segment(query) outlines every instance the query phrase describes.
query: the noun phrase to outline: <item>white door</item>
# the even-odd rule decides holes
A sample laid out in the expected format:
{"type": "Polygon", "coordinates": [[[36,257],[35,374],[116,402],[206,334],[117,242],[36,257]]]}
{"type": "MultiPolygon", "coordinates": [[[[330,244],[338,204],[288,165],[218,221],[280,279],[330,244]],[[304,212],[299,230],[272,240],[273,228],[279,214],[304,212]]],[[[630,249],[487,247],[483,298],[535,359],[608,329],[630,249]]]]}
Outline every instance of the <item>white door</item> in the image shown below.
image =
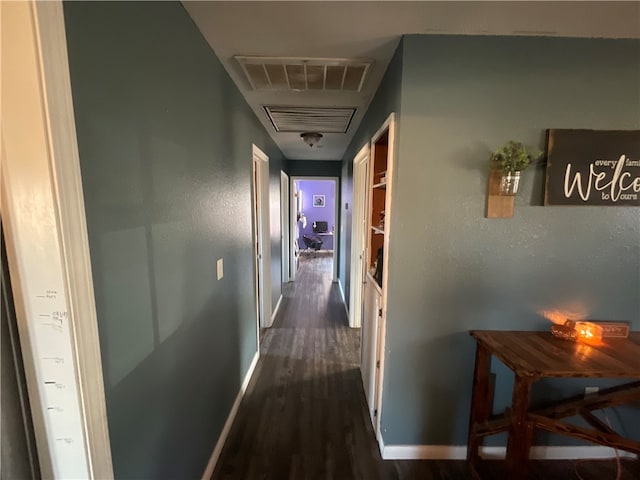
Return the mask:
{"type": "Polygon", "coordinates": [[[364,285],[364,298],[363,313],[361,359],[361,371],[364,389],[370,415],[375,430],[376,428],[376,409],[378,369],[378,337],[381,303],[381,295],[374,284],[374,280],[368,278],[364,285]]]}
{"type": "Polygon", "coordinates": [[[290,248],[289,244],[290,240],[289,229],[289,211],[290,207],[289,194],[289,176],[283,171],[281,171],[281,191],[280,201],[281,223],[281,245],[282,253],[281,257],[282,273],[282,283],[290,282],[290,265],[289,256],[290,248]]]}
{"type": "Polygon", "coordinates": [[[259,148],[253,145],[253,204],[256,274],[256,291],[258,322],[258,328],[265,328],[271,326],[270,259],[270,252],[271,248],[269,226],[269,174],[268,157],[259,148]]]}
{"type": "Polygon", "coordinates": [[[369,146],[365,145],[355,157],[353,163],[353,177],[354,181],[352,207],[352,238],[350,292],[349,299],[349,325],[353,328],[360,328],[362,321],[362,296],[364,277],[365,250],[366,246],[365,238],[367,218],[366,220],[366,212],[367,192],[366,188],[367,178],[367,171],[369,160],[369,146]]]}

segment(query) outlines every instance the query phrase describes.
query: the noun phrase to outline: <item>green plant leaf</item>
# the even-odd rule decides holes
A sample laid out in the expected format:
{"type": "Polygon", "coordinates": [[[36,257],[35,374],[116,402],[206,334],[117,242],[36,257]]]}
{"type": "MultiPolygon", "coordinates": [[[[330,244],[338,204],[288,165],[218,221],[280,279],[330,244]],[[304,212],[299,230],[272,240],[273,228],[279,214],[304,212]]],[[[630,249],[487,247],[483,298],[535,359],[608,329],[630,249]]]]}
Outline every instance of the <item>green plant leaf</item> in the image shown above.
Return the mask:
{"type": "Polygon", "coordinates": [[[497,150],[491,154],[490,161],[492,167],[499,169],[505,172],[521,171],[526,169],[530,165],[533,155],[528,153],[525,146],[520,142],[510,140],[497,150]]]}

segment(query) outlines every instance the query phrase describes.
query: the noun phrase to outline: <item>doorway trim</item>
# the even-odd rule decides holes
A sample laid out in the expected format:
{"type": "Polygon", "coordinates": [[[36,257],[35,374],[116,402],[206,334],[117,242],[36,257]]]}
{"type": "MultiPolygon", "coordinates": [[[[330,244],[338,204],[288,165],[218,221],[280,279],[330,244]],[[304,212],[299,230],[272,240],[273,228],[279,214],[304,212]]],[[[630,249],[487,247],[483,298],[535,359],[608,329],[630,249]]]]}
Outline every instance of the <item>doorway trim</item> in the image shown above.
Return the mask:
{"type": "MultiPolygon", "coordinates": [[[[339,267],[338,262],[340,249],[340,200],[340,181],[339,177],[329,176],[290,176],[290,205],[295,205],[295,181],[334,181],[334,194],[335,198],[334,219],[333,252],[333,276],[332,281],[337,283],[339,267]],[[334,226],[338,226],[337,230],[334,226]]],[[[291,225],[291,244],[290,253],[292,259],[295,254],[294,249],[295,229],[297,224],[296,209],[292,209],[290,217],[291,225]]],[[[290,281],[295,281],[297,271],[293,267],[290,277],[290,281]]]]}
{"type": "Polygon", "coordinates": [[[10,93],[3,105],[2,146],[3,150],[1,206],[12,287],[42,476],[48,478],[73,476],[72,470],[80,465],[88,478],[113,478],[113,472],[106,409],[97,320],[72,97],[62,1],[40,2],[31,0],[27,2],[2,3],[2,36],[11,35],[13,54],[3,57],[3,85],[10,93]],[[48,356],[58,347],[67,361],[57,364],[68,378],[65,391],[70,392],[65,427],[79,435],[68,445],[73,446],[73,455],[57,447],[56,437],[61,434],[49,420],[43,383],[51,363],[37,340],[42,332],[38,317],[43,307],[40,297],[44,288],[55,291],[48,300],[62,324],[68,343],[62,339],[47,344],[48,356]],[[43,229],[42,224],[49,224],[51,228],[43,229]]]}
{"type": "Polygon", "coordinates": [[[282,284],[288,283],[290,276],[290,261],[289,257],[290,253],[290,232],[289,223],[290,213],[289,175],[282,170],[280,171],[280,201],[281,235],[281,250],[282,284]]]}
{"type": "Polygon", "coordinates": [[[395,177],[396,137],[396,114],[392,111],[381,126],[371,138],[370,159],[375,159],[377,143],[384,134],[388,131],[387,150],[387,177],[392,182],[387,184],[385,210],[386,208],[385,225],[390,228],[385,228],[384,245],[383,273],[381,303],[380,307],[381,311],[376,343],[377,357],[379,364],[376,381],[375,406],[377,417],[374,428],[382,452],[382,439],[381,422],[383,406],[384,379],[386,362],[386,346],[387,302],[389,251],[390,240],[392,232],[390,227],[393,210],[392,204],[393,196],[393,185],[395,177]]]}
{"type": "Polygon", "coordinates": [[[260,148],[252,143],[252,173],[253,195],[254,241],[254,250],[256,291],[257,331],[259,349],[260,328],[268,328],[272,325],[271,304],[271,275],[270,268],[271,250],[269,212],[269,158],[260,148]]]}
{"type": "Polygon", "coordinates": [[[295,281],[299,264],[300,247],[297,241],[296,232],[298,219],[297,216],[298,212],[297,191],[295,187],[294,179],[290,176],[289,183],[289,204],[291,207],[289,213],[289,235],[290,239],[289,250],[289,257],[290,261],[289,270],[289,281],[291,282],[295,281]]]}
{"type": "Polygon", "coordinates": [[[350,268],[349,311],[349,326],[353,328],[360,328],[362,324],[363,293],[364,279],[364,264],[366,245],[366,217],[368,196],[367,187],[370,147],[368,143],[360,149],[353,160],[353,184],[352,207],[352,223],[351,227],[352,237],[350,268]]]}

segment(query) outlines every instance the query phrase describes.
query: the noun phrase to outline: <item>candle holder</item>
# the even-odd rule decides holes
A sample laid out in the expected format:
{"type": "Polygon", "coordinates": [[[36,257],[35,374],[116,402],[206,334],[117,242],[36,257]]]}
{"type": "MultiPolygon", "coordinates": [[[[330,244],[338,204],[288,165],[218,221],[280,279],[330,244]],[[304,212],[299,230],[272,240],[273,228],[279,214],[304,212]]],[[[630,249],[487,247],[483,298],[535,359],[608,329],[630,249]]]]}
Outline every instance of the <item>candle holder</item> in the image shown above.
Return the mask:
{"type": "Polygon", "coordinates": [[[576,341],[578,338],[578,333],[575,328],[575,322],[571,320],[566,320],[563,325],[555,324],[551,325],[551,333],[556,337],[564,340],[571,341],[576,341]]]}
{"type": "Polygon", "coordinates": [[[577,332],[577,336],[579,340],[585,343],[601,343],[603,336],[603,329],[601,326],[591,322],[581,322],[575,322],[575,331],[577,332]]]}

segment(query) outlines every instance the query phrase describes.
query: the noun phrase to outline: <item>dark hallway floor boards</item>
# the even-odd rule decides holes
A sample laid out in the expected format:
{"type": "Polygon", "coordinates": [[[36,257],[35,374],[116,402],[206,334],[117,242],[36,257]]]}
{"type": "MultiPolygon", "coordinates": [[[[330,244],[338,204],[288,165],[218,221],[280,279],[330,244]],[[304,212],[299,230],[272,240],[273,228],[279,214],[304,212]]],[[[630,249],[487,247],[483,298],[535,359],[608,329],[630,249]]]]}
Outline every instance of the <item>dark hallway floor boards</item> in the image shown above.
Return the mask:
{"type": "MultiPolygon", "coordinates": [[[[273,326],[265,332],[261,344],[261,355],[214,472],[212,480],[291,480],[322,479],[333,480],[466,479],[472,477],[465,461],[382,461],[368,414],[360,375],[359,330],[348,327],[345,309],[337,284],[332,283],[332,257],[320,254],[302,256],[297,281],[286,286],[279,312],[273,326]]],[[[575,462],[563,461],[533,462],[531,478],[549,480],[579,478],[574,473],[575,462]]],[[[616,461],[581,462],[578,468],[584,480],[616,478],[616,461]]],[[[486,462],[483,479],[505,479],[500,461],[486,462]]],[[[634,478],[629,467],[623,478],[634,478]]]]}

